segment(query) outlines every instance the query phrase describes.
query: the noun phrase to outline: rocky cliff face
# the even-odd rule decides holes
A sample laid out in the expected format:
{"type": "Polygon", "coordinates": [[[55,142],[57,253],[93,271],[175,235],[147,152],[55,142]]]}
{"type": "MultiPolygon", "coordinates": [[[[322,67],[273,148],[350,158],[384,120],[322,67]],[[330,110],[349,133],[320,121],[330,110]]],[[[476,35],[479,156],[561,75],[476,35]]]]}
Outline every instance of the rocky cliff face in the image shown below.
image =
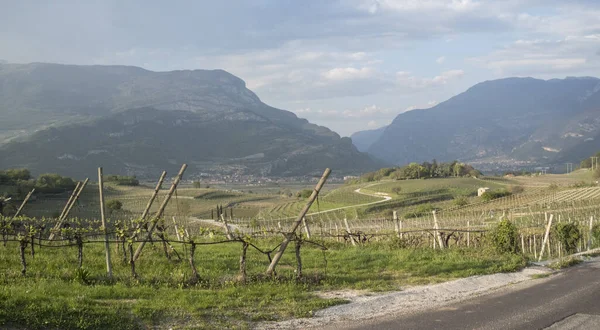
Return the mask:
{"type": "Polygon", "coordinates": [[[0,64],[0,139],[3,139],[1,167],[25,166],[36,172],[54,171],[65,174],[81,175],[102,164],[108,172],[140,175],[185,162],[192,164],[191,170],[201,172],[243,173],[269,175],[311,175],[329,167],[340,173],[354,173],[374,168],[379,165],[368,156],[357,151],[348,138],[343,138],[326,128],[312,124],[290,112],[273,108],[261,102],[255,94],[246,88],[242,80],[222,70],[207,71],[203,70],[163,72],[153,72],[134,67],[116,66],[71,66],[51,64],[32,64],[24,65],[0,64]]]}
{"type": "Polygon", "coordinates": [[[415,110],[398,115],[391,125],[387,127],[379,139],[369,147],[368,153],[392,163],[403,164],[413,161],[417,162],[435,159],[442,161],[457,159],[480,163],[511,162],[519,164],[547,164],[568,159],[575,162],[577,157],[585,157],[599,149],[598,140],[600,133],[600,79],[586,77],[580,78],[555,79],[546,81],[530,78],[512,78],[483,82],[456,96],[430,109],[424,110],[415,110]]]}

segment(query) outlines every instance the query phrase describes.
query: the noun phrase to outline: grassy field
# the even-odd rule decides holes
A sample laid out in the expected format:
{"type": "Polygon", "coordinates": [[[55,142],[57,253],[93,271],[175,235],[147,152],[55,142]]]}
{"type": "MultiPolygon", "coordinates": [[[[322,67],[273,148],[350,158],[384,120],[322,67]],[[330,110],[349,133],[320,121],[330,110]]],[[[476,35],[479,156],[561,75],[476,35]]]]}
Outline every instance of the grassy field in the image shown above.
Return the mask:
{"type": "MultiPolygon", "coordinates": [[[[84,276],[77,270],[77,248],[43,248],[36,251],[35,258],[28,257],[27,277],[21,276],[17,245],[13,242],[1,248],[0,261],[0,325],[7,327],[35,329],[47,328],[78,329],[110,328],[133,329],[152,327],[213,328],[250,327],[253,322],[268,320],[280,320],[292,317],[310,317],[315,310],[345,302],[338,299],[323,299],[318,296],[319,291],[354,288],[375,291],[397,290],[407,285],[433,283],[466,276],[516,270],[524,266],[524,259],[516,255],[500,255],[490,251],[478,249],[455,249],[443,251],[424,249],[397,249],[392,243],[381,243],[355,248],[335,243],[328,243],[326,252],[307,243],[302,249],[304,278],[299,282],[295,280],[295,264],[293,248],[284,255],[275,280],[261,276],[268,264],[266,256],[254,250],[249,250],[247,264],[250,283],[244,284],[237,281],[240,244],[233,243],[201,246],[196,250],[196,260],[201,280],[198,284],[190,284],[191,271],[186,261],[167,261],[159,246],[149,246],[137,263],[138,279],[131,278],[128,264],[120,262],[117,253],[113,251],[114,279],[106,279],[101,243],[84,247],[84,276]]],[[[275,246],[275,240],[255,242],[265,248],[275,246]]],[[[184,247],[174,246],[184,256],[184,247]]]]}

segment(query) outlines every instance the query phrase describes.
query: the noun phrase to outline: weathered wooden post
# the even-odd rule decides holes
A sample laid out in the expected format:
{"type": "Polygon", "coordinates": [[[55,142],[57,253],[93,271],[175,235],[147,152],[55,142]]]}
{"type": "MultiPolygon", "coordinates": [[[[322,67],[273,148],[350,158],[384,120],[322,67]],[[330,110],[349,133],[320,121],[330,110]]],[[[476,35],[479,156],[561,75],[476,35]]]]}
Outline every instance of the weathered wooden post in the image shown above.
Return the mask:
{"type": "Polygon", "coordinates": [[[398,218],[397,213],[397,211],[393,211],[392,216],[395,228],[395,231],[398,238],[400,238],[400,227],[398,218]]]}
{"type": "Polygon", "coordinates": [[[588,237],[587,246],[587,250],[590,250],[592,245],[592,239],[593,221],[593,216],[590,217],[589,228],[588,237]]]}
{"type": "Polygon", "coordinates": [[[432,212],[433,213],[434,223],[435,235],[437,239],[440,249],[444,249],[444,247],[445,247],[441,236],[438,230],[439,228],[437,219],[436,212],[434,209],[432,212]]]}
{"type": "Polygon", "coordinates": [[[13,219],[19,216],[24,207],[30,198],[33,193],[35,192],[35,188],[33,188],[26,196],[25,198],[16,212],[12,217],[13,219]]]}
{"type": "Polygon", "coordinates": [[[163,171],[155,188],[152,195],[145,208],[141,216],[141,221],[144,222],[144,220],[147,216],[155,199],[157,196],[161,188],[167,173],[166,171],[163,171]]]}
{"type": "Polygon", "coordinates": [[[140,244],[135,252],[135,255],[131,258],[134,262],[138,259],[147,241],[151,239],[154,230],[158,222],[176,189],[184,173],[187,168],[187,164],[183,164],[169,191],[166,196],[154,217],[151,223],[151,225],[148,231],[147,239],[140,242],[140,244]]]}
{"type": "Polygon", "coordinates": [[[232,240],[233,238],[232,234],[231,234],[229,226],[227,221],[224,215],[222,214],[221,213],[221,218],[224,224],[226,235],[227,239],[232,240]]]}
{"type": "Polygon", "coordinates": [[[293,225],[291,232],[287,234],[281,244],[279,249],[274,256],[271,262],[266,271],[266,274],[270,276],[274,274],[275,268],[280,260],[288,245],[292,239],[303,218],[306,214],[316,199],[321,189],[322,188],[331,172],[331,171],[328,167],[324,173],[308,200],[307,204],[305,206],[301,211],[293,225]]]}
{"type": "Polygon", "coordinates": [[[112,276],[112,270],[109,243],[107,225],[105,217],[105,209],[103,189],[103,171],[102,167],[98,167],[98,180],[99,192],[100,210],[101,216],[102,228],[104,235],[105,250],[106,260],[107,274],[110,279],[112,276]]]}
{"type": "Polygon", "coordinates": [[[59,214],[58,220],[62,219],[62,218],[70,205],[74,197],[77,193],[82,183],[81,182],[77,182],[76,186],[72,192],[60,215],[59,214]]]}
{"type": "MultiPolygon", "coordinates": [[[[54,228],[56,230],[60,230],[61,225],[62,227],[62,222],[67,218],[71,210],[77,201],[85,187],[89,181],[87,177],[84,182],[80,185],[79,186],[79,190],[76,192],[72,199],[70,199],[70,203],[61,217],[59,217],[58,221],[54,228]]],[[[52,232],[49,237],[49,240],[53,240],[55,234],[56,233],[52,232]]]]}
{"type": "Polygon", "coordinates": [[[545,233],[541,249],[539,256],[538,261],[541,261],[542,258],[544,253],[545,248],[548,243],[548,239],[551,226],[553,218],[553,214],[551,214],[549,219],[548,222],[545,233]]]}
{"type": "Polygon", "coordinates": [[[470,247],[470,221],[467,221],[467,247],[470,247]]]}
{"type": "Polygon", "coordinates": [[[344,217],[344,221],[346,228],[348,234],[350,239],[353,246],[356,246],[356,243],[354,238],[351,232],[351,230],[348,222],[346,217],[344,217]]]}
{"type": "Polygon", "coordinates": [[[311,239],[311,234],[310,229],[307,223],[306,218],[307,217],[303,217],[302,220],[303,225],[308,239],[311,239]]]}

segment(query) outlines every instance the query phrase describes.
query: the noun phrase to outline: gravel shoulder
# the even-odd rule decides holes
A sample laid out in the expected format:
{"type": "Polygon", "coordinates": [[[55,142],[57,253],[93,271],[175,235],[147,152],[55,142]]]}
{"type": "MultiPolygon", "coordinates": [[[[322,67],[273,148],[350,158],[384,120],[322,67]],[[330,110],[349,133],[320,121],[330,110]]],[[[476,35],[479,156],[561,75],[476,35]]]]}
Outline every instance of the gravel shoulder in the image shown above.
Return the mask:
{"type": "Polygon", "coordinates": [[[365,321],[377,318],[409,314],[429,309],[442,307],[449,304],[454,303],[485,294],[515,284],[530,280],[535,283],[545,279],[532,280],[532,276],[551,273],[552,271],[545,267],[533,266],[514,273],[501,273],[469,277],[431,285],[409,287],[401,291],[381,294],[349,290],[330,292],[323,292],[318,294],[325,298],[339,298],[349,300],[349,304],[339,305],[315,312],[314,318],[293,319],[280,322],[266,322],[257,325],[256,329],[294,329],[319,328],[332,329],[343,328],[361,321],[365,321]]]}

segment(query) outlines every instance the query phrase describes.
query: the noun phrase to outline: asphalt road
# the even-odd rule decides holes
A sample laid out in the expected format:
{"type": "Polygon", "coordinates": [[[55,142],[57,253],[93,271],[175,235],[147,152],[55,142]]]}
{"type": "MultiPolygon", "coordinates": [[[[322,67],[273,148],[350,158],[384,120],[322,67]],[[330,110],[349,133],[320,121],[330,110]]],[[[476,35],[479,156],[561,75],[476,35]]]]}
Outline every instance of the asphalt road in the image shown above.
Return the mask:
{"type": "Polygon", "coordinates": [[[383,320],[373,320],[366,323],[340,327],[347,329],[493,329],[511,330],[524,329],[600,329],[600,260],[576,266],[537,284],[523,287],[518,286],[461,302],[455,306],[448,306],[416,314],[393,317],[383,320]]]}

